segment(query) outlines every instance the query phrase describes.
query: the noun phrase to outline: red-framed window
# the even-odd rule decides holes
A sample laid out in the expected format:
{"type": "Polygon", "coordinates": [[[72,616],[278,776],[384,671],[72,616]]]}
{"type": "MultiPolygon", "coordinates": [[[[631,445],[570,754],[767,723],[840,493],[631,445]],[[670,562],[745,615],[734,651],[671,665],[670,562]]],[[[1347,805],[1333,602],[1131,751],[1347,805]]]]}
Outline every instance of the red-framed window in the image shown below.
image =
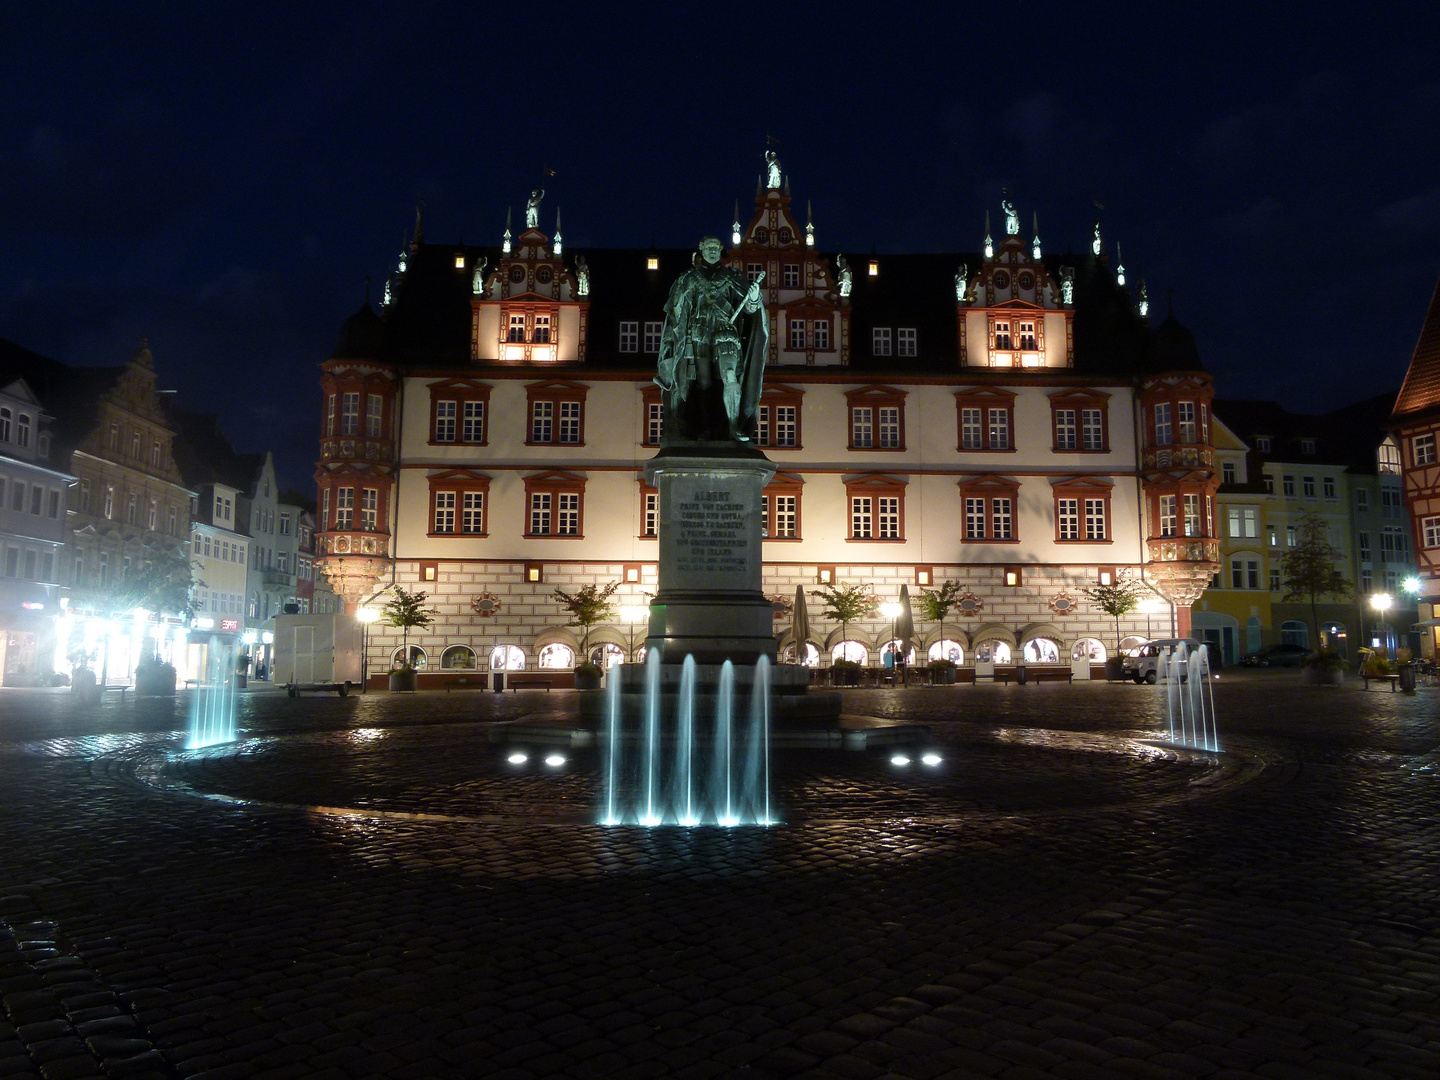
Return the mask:
{"type": "Polygon", "coordinates": [[[803,480],[799,475],[777,472],[762,493],[762,535],[765,539],[779,542],[798,541],[802,538],[803,480]]]}
{"type": "Polygon", "coordinates": [[[849,431],[848,450],[904,451],[905,447],[905,391],[885,386],[867,386],[846,393],[849,431]]]}
{"type": "Polygon", "coordinates": [[[1114,486],[1088,477],[1054,483],[1052,490],[1054,500],[1055,536],[1056,543],[1109,543],[1113,541],[1113,531],[1111,523],[1111,497],[1114,486]]]}
{"type": "Polygon", "coordinates": [[[484,383],[459,379],[430,383],[430,445],[484,445],[488,444],[490,386],[484,383]]]}
{"type": "Polygon", "coordinates": [[[644,539],[657,539],[660,520],[660,510],[658,489],[644,481],[643,477],[639,480],[640,496],[640,523],[639,538],[644,539]]]}
{"type": "Polygon", "coordinates": [[[584,384],[557,380],[527,385],[527,420],[526,445],[584,446],[585,441],[585,403],[589,388],[584,384]]]}
{"type": "Polygon", "coordinates": [[[429,475],[430,507],[429,535],[440,537],[463,536],[484,536],[488,534],[489,490],[489,477],[469,470],[451,470],[429,475]]]}
{"type": "Polygon", "coordinates": [[[1053,451],[1065,453],[1101,453],[1109,451],[1108,394],[1088,389],[1063,391],[1050,396],[1053,451]]]}
{"type": "Polygon", "coordinates": [[[651,382],[641,388],[642,407],[641,444],[648,447],[658,447],[663,437],[663,391],[651,382]]]}
{"type": "Polygon", "coordinates": [[[803,392],[791,386],[778,385],[769,387],[763,392],[757,410],[756,445],[767,449],[784,450],[799,450],[803,448],[803,392]]]}
{"type": "Polygon", "coordinates": [[[847,514],[847,541],[898,542],[905,540],[905,495],[906,483],[888,475],[870,475],[846,482],[847,514]]]}
{"type": "Polygon", "coordinates": [[[1014,413],[1015,394],[998,388],[971,388],[956,392],[957,422],[957,449],[963,453],[992,452],[1013,452],[1016,448],[1014,413]]]}
{"type": "Polygon", "coordinates": [[[580,539],[584,537],[584,496],[586,481],[584,477],[572,473],[553,471],[525,478],[525,538],[547,538],[580,539]]]}
{"type": "Polygon", "coordinates": [[[1018,514],[1019,502],[1018,497],[1019,483],[1007,477],[978,477],[959,481],[961,504],[961,538],[964,543],[1019,543],[1018,514]]]}

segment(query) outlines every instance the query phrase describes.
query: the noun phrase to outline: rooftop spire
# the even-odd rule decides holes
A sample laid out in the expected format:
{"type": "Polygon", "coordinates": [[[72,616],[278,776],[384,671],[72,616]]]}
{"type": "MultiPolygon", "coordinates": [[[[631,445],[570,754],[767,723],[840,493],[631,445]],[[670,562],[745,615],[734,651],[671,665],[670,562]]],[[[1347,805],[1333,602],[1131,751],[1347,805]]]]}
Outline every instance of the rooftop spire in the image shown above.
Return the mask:
{"type": "Polygon", "coordinates": [[[502,253],[507,255],[511,253],[512,248],[511,241],[511,227],[513,207],[507,207],[506,225],[502,240],[502,253]]]}
{"type": "Polygon", "coordinates": [[[739,221],[738,200],[736,200],[734,207],[734,214],[732,226],[732,247],[739,247],[742,241],[741,225],[739,221]]]}
{"type": "Polygon", "coordinates": [[[562,252],[561,215],[559,206],[557,204],[556,213],[556,217],[555,232],[553,240],[553,254],[559,256],[562,252]]]}
{"type": "Polygon", "coordinates": [[[1126,283],[1120,244],[1119,245],[1118,239],[1115,245],[1117,266],[1116,271],[1117,283],[1123,287],[1126,283]]]}
{"type": "Polygon", "coordinates": [[[994,255],[993,242],[991,234],[990,216],[987,208],[985,215],[985,223],[984,254],[986,259],[992,259],[994,255]]]}
{"type": "Polygon", "coordinates": [[[806,247],[815,247],[813,217],[813,209],[810,200],[807,201],[806,247]]]}
{"type": "Polygon", "coordinates": [[[1033,258],[1038,262],[1041,258],[1041,241],[1038,228],[1038,212],[1032,212],[1033,216],[1033,237],[1032,248],[1033,258]]]}

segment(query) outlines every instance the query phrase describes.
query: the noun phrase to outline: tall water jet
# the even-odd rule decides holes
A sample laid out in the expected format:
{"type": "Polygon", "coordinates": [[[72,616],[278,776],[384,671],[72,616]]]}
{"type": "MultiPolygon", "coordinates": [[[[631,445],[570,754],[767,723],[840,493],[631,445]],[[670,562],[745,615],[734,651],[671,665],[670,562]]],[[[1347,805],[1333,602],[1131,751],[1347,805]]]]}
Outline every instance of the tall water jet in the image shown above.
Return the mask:
{"type": "Polygon", "coordinates": [[[770,663],[763,655],[756,662],[751,707],[751,734],[747,768],[747,782],[754,785],[753,797],[756,803],[756,822],[767,826],[773,823],[770,814],[770,771],[769,756],[770,730],[770,663]]]}
{"type": "Polygon", "coordinates": [[[715,806],[717,822],[725,827],[739,824],[735,809],[735,796],[733,776],[733,722],[734,664],[727,659],[722,666],[718,684],[714,747],[712,755],[712,780],[711,791],[715,806]]]}
{"type": "Polygon", "coordinates": [[[1167,653],[1157,658],[1157,672],[1161,679],[1161,689],[1164,696],[1170,741],[1198,749],[1215,751],[1219,749],[1207,645],[1201,643],[1193,654],[1182,641],[1167,653]]]}
{"type": "Polygon", "coordinates": [[[658,775],[660,748],[661,675],[660,654],[652,649],[646,659],[646,691],[645,696],[642,758],[644,775],[644,810],[640,818],[640,824],[649,826],[658,825],[661,821],[657,797],[663,797],[663,793],[657,789],[660,779],[658,775]]]}
{"type": "Polygon", "coordinates": [[[603,823],[609,825],[619,824],[616,801],[619,762],[621,753],[620,741],[621,737],[621,682],[617,672],[616,677],[607,680],[605,725],[606,729],[606,805],[603,823]]]}
{"type": "Polygon", "coordinates": [[[687,656],[683,662],[676,722],[674,779],[675,783],[673,803],[680,824],[688,826],[698,824],[694,803],[693,768],[694,750],[696,667],[693,656],[687,656]]]}
{"type": "Polygon", "coordinates": [[[222,642],[218,637],[211,637],[206,652],[205,677],[198,686],[191,705],[190,723],[186,749],[195,749],[236,741],[236,646],[222,642]]]}

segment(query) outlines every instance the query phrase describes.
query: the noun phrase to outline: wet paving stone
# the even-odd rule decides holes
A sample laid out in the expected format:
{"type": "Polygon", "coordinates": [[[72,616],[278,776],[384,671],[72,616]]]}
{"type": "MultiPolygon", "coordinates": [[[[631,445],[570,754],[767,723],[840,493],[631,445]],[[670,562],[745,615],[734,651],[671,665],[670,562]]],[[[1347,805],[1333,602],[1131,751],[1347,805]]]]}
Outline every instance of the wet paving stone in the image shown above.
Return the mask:
{"type": "Polygon", "coordinates": [[[1163,704],[1150,688],[1100,684],[846,692],[846,711],[927,726],[943,767],[897,771],[884,754],[781,750],[771,760],[783,825],[769,829],[599,827],[600,759],[574,752],[562,771],[514,771],[491,739],[499,724],[566,721],[574,694],[419,694],[294,699],[259,692],[241,697],[241,743],[192,754],[180,749],[186,702],[131,700],[75,711],[63,693],[0,692],[0,1075],[78,1076],[795,1076],[1432,1076],[1440,1063],[1440,694],[1395,695],[1299,686],[1292,672],[1224,675],[1215,687],[1224,754],[1178,752],[1165,746],[1163,704]]]}

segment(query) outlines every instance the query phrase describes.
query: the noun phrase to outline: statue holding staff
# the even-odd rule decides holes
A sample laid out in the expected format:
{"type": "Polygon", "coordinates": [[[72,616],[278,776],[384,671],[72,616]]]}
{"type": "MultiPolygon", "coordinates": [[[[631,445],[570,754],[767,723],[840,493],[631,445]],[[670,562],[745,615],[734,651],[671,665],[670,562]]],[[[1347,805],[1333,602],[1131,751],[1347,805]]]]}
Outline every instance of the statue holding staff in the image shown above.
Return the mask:
{"type": "Polygon", "coordinates": [[[768,319],[760,291],[761,278],[749,283],[741,271],[721,264],[722,245],[715,236],[702,237],[690,268],[674,282],[667,301],[655,383],[665,391],[665,443],[725,441],[748,443],[763,387],[763,374],[768,348],[768,319]]]}

